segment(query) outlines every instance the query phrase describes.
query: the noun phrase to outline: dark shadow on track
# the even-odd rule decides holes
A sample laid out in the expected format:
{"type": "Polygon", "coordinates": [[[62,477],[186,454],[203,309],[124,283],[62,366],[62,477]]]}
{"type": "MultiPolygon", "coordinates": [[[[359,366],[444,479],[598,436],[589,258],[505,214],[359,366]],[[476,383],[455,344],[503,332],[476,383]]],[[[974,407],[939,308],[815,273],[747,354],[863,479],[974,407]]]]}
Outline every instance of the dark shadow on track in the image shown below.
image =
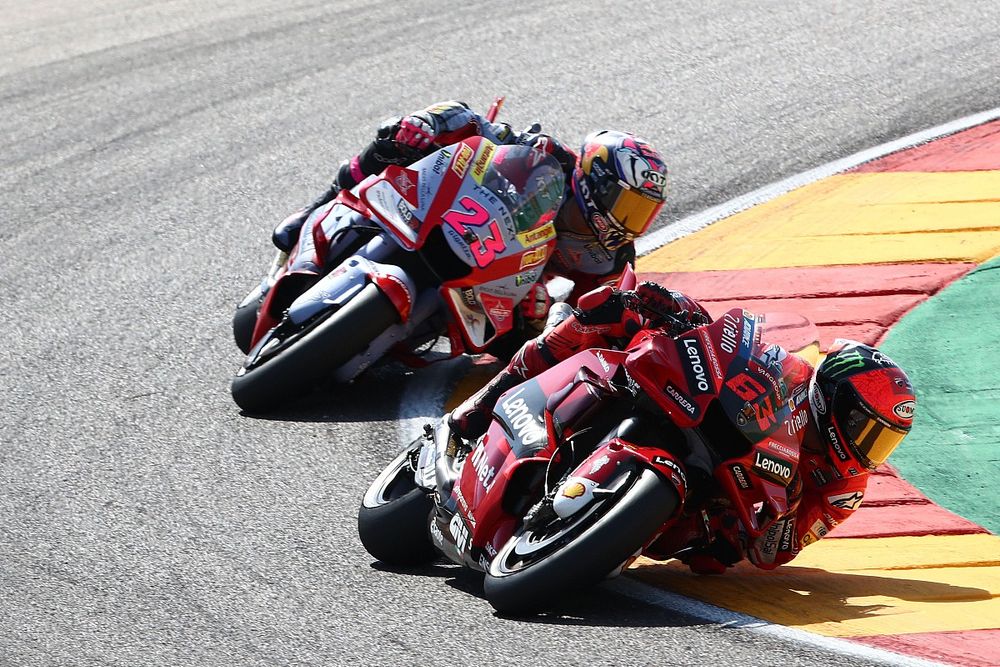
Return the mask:
{"type": "MultiPolygon", "coordinates": [[[[599,584],[566,597],[546,611],[531,615],[504,615],[494,612],[493,617],[536,624],[564,626],[599,627],[629,627],[642,628],[689,627],[707,624],[704,620],[673,612],[630,598],[599,584]]],[[[371,562],[370,567],[377,571],[401,576],[438,578],[443,579],[445,585],[479,599],[485,600],[483,589],[483,575],[442,559],[424,566],[405,568],[389,566],[377,561],[371,562]]]]}
{"type": "Polygon", "coordinates": [[[249,413],[241,411],[241,416],[254,420],[312,423],[347,422],[381,422],[394,421],[398,416],[398,407],[404,396],[404,390],[411,379],[411,375],[419,372],[394,362],[370,370],[350,384],[329,384],[265,413],[249,413]]]}

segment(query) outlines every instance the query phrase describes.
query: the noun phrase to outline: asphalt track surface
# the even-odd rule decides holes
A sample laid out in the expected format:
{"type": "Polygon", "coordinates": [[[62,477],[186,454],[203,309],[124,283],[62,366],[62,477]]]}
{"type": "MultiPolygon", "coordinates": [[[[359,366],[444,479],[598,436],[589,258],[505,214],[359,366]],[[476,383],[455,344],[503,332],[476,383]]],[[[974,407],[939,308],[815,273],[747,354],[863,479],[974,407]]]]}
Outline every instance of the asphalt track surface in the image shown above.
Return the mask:
{"type": "Polygon", "coordinates": [[[232,306],[261,275],[270,255],[267,237],[274,223],[323,188],[336,162],[364,144],[380,119],[442,99],[459,98],[484,109],[495,93],[508,95],[503,118],[520,127],[535,120],[573,144],[592,128],[633,129],[662,149],[672,168],[672,199],[661,224],[827,161],[997,104],[1000,78],[1000,26],[994,1],[864,3],[834,11],[819,3],[605,3],[245,2],[20,0],[5,3],[0,18],[0,314],[0,665],[259,665],[424,664],[440,659],[469,664],[867,664],[871,662],[678,615],[605,589],[570,602],[558,614],[525,621],[497,618],[482,598],[478,579],[446,564],[403,575],[374,565],[355,538],[356,508],[364,488],[397,444],[396,416],[405,397],[419,390],[420,375],[386,367],[345,390],[318,396],[263,420],[240,415],[227,387],[240,359],[228,330],[232,306]]]}

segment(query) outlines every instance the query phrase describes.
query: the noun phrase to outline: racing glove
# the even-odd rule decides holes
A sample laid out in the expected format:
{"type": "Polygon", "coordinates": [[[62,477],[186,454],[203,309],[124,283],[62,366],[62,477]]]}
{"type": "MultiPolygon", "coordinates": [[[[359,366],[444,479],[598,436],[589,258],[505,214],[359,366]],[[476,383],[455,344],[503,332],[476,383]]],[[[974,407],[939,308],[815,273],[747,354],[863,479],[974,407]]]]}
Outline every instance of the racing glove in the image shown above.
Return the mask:
{"type": "Polygon", "coordinates": [[[679,292],[668,289],[654,282],[646,281],[636,287],[635,296],[640,305],[638,309],[646,316],[647,326],[651,328],[667,327],[672,334],[678,334],[702,325],[711,323],[711,318],[706,310],[694,300],[679,292]]]}
{"type": "Polygon", "coordinates": [[[532,286],[528,293],[520,302],[520,308],[522,317],[536,329],[540,331],[543,327],[550,308],[552,301],[545,286],[539,282],[535,282],[532,286]]]}
{"type": "Polygon", "coordinates": [[[420,151],[426,150],[436,138],[436,133],[430,124],[424,119],[414,114],[401,119],[393,138],[396,143],[420,151]]]}
{"type": "Polygon", "coordinates": [[[628,292],[623,292],[607,285],[580,296],[575,313],[577,321],[592,332],[602,334],[611,338],[624,338],[633,336],[643,328],[640,317],[636,311],[626,306],[628,292]]]}

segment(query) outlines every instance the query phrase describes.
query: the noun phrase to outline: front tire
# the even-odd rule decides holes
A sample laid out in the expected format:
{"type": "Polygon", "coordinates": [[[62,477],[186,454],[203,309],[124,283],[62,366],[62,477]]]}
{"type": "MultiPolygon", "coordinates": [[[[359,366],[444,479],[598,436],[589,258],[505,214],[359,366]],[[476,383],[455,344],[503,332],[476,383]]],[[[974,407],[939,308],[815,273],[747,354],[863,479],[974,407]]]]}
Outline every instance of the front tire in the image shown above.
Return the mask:
{"type": "Polygon", "coordinates": [[[507,614],[522,614],[543,610],[571,591],[597,583],[644,547],[677,509],[679,502],[677,490],[651,470],[643,469],[629,473],[631,477],[616,494],[565,519],[555,518],[542,524],[530,524],[519,529],[494,557],[484,583],[485,597],[497,611],[507,614]]]}
{"type": "Polygon", "coordinates": [[[432,499],[428,493],[416,485],[411,457],[417,447],[410,446],[394,459],[371,485],[365,495],[358,516],[358,531],[362,544],[371,556],[388,565],[407,566],[420,565],[434,560],[438,556],[428,533],[429,517],[434,508],[432,499]]]}
{"type": "Polygon", "coordinates": [[[319,383],[329,378],[334,371],[365,350],[374,339],[399,320],[398,310],[374,284],[368,284],[353,299],[315,326],[287,343],[287,347],[265,357],[256,352],[258,357],[247,362],[232,382],[231,391],[235,402],[247,413],[262,412],[306,393],[319,383]]]}
{"type": "Polygon", "coordinates": [[[251,348],[252,335],[257,322],[259,310],[264,298],[260,285],[253,289],[237,307],[233,315],[232,326],[234,340],[243,354],[248,354],[251,348]]]}

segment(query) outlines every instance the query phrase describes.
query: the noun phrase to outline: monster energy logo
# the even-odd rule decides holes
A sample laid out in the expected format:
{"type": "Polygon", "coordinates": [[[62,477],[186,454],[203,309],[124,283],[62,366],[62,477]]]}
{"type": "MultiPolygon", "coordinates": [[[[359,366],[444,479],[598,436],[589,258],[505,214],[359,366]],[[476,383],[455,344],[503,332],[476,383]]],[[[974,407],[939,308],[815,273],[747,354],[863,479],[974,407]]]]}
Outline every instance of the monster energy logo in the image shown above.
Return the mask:
{"type": "Polygon", "coordinates": [[[863,368],[865,364],[865,359],[857,349],[851,351],[842,353],[837,355],[832,359],[828,359],[825,364],[826,368],[824,369],[830,378],[834,379],[845,374],[852,369],[859,368],[863,368]]]}

